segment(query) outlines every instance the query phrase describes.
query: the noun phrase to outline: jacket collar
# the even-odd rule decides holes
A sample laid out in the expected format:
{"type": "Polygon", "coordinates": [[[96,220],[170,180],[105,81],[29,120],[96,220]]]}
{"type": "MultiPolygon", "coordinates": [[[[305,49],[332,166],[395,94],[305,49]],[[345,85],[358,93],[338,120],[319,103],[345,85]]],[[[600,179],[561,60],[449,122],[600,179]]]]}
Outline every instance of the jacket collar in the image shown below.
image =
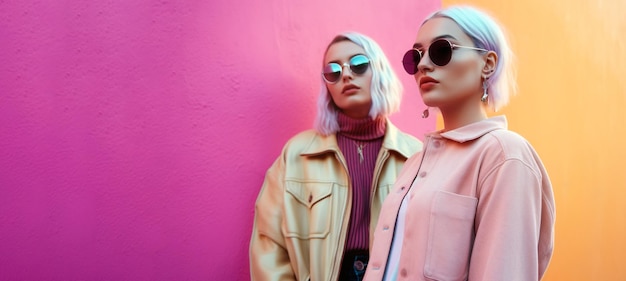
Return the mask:
{"type": "MultiPolygon", "coordinates": [[[[401,133],[397,127],[395,127],[387,118],[385,133],[383,141],[382,148],[393,151],[395,151],[407,158],[414,154],[411,143],[400,135],[401,133]]],[[[338,153],[340,150],[337,141],[336,134],[325,136],[317,134],[306,147],[301,154],[303,156],[309,156],[320,155],[326,153],[338,153]]]]}
{"type": "Polygon", "coordinates": [[[477,122],[449,131],[443,133],[439,131],[427,135],[434,136],[439,136],[461,143],[477,139],[490,132],[500,129],[507,129],[507,120],[505,116],[501,115],[490,118],[477,122]]]}

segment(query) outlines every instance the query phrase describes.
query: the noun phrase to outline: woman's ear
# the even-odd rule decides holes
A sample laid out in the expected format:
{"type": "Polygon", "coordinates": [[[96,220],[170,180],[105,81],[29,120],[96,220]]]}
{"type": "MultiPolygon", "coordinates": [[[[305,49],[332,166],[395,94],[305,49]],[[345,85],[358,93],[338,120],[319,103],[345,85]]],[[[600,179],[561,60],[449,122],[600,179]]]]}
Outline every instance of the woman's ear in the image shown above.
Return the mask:
{"type": "Polygon", "coordinates": [[[482,73],[483,77],[488,78],[495,72],[496,67],[498,58],[497,54],[493,51],[488,51],[484,58],[485,58],[485,64],[482,70],[482,73]]]}

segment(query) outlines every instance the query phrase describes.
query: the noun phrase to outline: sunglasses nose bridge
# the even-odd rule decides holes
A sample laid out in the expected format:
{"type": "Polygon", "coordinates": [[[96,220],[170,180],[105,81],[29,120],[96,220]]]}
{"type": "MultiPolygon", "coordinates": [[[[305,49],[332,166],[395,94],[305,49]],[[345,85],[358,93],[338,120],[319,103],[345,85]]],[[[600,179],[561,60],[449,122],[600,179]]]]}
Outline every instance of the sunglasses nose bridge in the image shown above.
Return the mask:
{"type": "Polygon", "coordinates": [[[430,51],[427,49],[423,51],[418,52],[420,53],[420,59],[417,65],[417,68],[418,72],[424,72],[426,68],[427,69],[432,69],[433,65],[432,66],[433,63],[430,56],[430,51]]]}
{"type": "Polygon", "coordinates": [[[353,75],[351,67],[350,69],[350,64],[346,62],[342,63],[344,64],[340,64],[341,69],[340,76],[341,77],[348,76],[352,77],[353,75]]]}

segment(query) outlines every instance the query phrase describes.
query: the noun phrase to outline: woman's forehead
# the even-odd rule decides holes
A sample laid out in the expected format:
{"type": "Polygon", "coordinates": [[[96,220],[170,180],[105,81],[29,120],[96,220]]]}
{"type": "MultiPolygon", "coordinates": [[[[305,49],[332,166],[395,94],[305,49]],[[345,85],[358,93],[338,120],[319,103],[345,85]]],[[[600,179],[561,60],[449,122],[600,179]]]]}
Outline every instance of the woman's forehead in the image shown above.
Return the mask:
{"type": "Polygon", "coordinates": [[[427,46],[435,39],[443,37],[452,38],[461,43],[471,43],[471,38],[466,34],[463,31],[457,23],[451,19],[446,17],[437,17],[431,19],[427,21],[420,27],[416,40],[416,45],[423,45],[427,46]]]}
{"type": "Polygon", "coordinates": [[[363,48],[351,41],[346,40],[344,41],[336,42],[330,46],[326,54],[324,62],[326,63],[334,61],[341,62],[347,61],[355,55],[360,54],[366,54],[363,48]]]}

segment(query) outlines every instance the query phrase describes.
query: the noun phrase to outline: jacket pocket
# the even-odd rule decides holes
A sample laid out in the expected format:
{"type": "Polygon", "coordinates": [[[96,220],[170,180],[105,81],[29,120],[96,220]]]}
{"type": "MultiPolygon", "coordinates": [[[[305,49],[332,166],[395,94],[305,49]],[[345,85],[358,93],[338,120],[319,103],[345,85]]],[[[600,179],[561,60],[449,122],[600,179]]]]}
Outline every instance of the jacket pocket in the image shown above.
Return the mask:
{"type": "Polygon", "coordinates": [[[470,256],[472,244],[474,238],[473,229],[478,199],[438,190],[433,199],[430,216],[430,220],[426,258],[424,272],[427,277],[436,280],[446,281],[450,280],[467,280],[468,276],[470,256]]]}
{"type": "Polygon", "coordinates": [[[332,207],[332,183],[302,182],[286,182],[285,209],[284,215],[285,219],[285,236],[289,237],[302,239],[323,238],[327,236],[330,230],[332,207]]]}

